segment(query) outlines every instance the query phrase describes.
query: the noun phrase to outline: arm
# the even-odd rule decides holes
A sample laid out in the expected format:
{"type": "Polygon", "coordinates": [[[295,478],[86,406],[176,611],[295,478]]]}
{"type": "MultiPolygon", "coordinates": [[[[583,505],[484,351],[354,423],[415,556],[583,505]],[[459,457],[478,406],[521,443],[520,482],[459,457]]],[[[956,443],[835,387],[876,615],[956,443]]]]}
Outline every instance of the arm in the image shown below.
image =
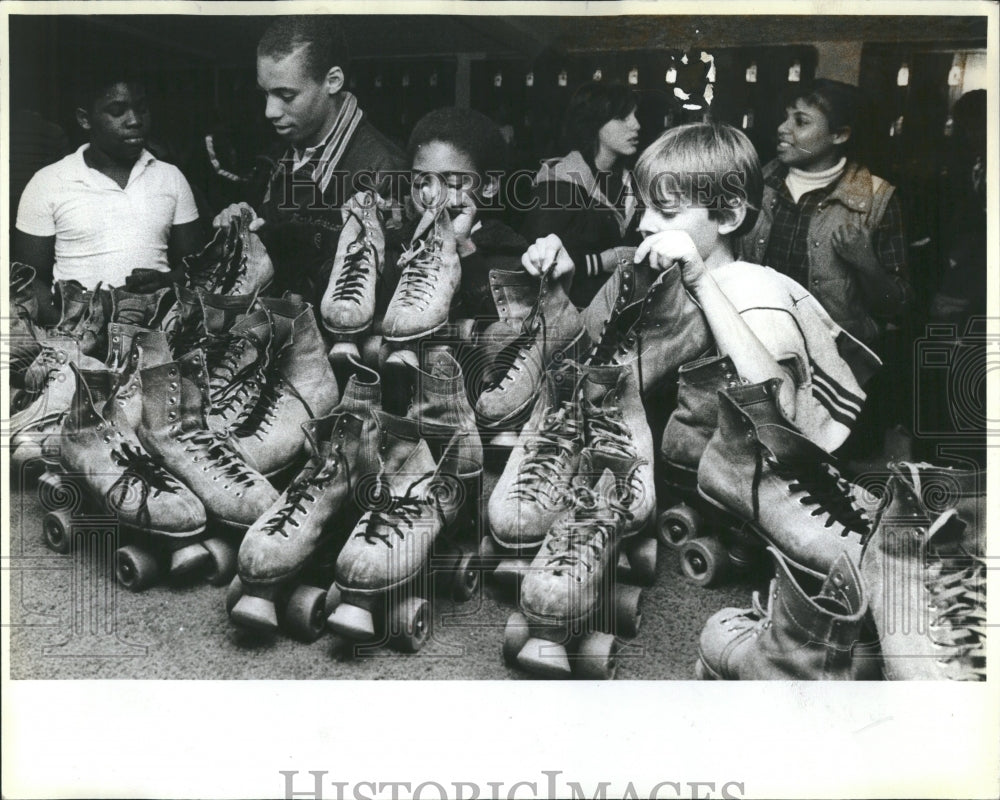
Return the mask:
{"type": "Polygon", "coordinates": [[[583,275],[592,277],[613,272],[618,263],[613,248],[602,252],[598,251],[595,243],[593,225],[594,217],[581,211],[596,204],[580,187],[561,181],[548,181],[539,185],[534,192],[539,203],[527,214],[522,233],[527,240],[532,242],[553,235],[559,237],[569,258],[583,275]]]}
{"type": "Polygon", "coordinates": [[[901,208],[895,194],[889,201],[878,227],[873,231],[851,224],[842,226],[833,233],[832,241],[834,248],[840,256],[854,266],[856,274],[866,297],[871,311],[876,317],[889,318],[899,315],[911,301],[911,291],[907,279],[905,236],[903,230],[901,208]]]}
{"type": "Polygon", "coordinates": [[[676,264],[680,267],[683,281],[702,309],[720,354],[730,356],[740,376],[754,383],[762,382],[774,378],[781,379],[778,400],[781,409],[789,420],[795,420],[795,389],[789,373],[781,367],[740,315],[710,274],[689,235],[684,231],[671,230],[654,234],[646,238],[636,251],[635,262],[639,263],[648,256],[652,269],[665,270],[676,264]]]}
{"type": "Polygon", "coordinates": [[[59,314],[53,303],[52,286],[55,255],[55,236],[33,236],[15,228],[13,244],[13,260],[27,264],[35,270],[34,290],[39,309],[37,322],[42,325],[56,324],[59,319],[59,314]]]}

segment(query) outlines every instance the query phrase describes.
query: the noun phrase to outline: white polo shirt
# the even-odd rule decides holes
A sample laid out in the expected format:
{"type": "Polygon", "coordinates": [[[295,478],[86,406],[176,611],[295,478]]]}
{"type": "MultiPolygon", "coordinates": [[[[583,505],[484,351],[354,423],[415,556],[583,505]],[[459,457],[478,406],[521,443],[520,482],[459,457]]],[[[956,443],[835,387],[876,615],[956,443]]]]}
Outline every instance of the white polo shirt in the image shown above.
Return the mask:
{"type": "Polygon", "coordinates": [[[178,168],[160,161],[143,148],[124,189],[110,178],[86,164],[83,154],[90,144],[85,144],[72,154],[38,171],[30,180],[19,202],[16,226],[23,233],[41,237],[55,237],[54,279],[60,280],[75,279],[88,289],[94,289],[100,281],[109,286],[121,286],[136,267],[169,271],[167,251],[171,227],[197,220],[198,214],[191,188],[178,168]]]}

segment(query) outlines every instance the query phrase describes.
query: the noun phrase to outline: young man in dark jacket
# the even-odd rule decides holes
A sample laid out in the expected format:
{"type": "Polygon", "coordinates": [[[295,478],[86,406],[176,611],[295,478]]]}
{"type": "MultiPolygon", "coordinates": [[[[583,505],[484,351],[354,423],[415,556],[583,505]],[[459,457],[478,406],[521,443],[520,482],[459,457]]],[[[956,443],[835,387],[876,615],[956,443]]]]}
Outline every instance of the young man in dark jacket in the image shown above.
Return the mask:
{"type": "MultiPolygon", "coordinates": [[[[262,36],[257,49],[257,82],[266,95],[265,115],[287,147],[271,174],[265,194],[254,213],[259,215],[250,227],[259,234],[276,266],[276,290],[295,289],[315,303],[325,287],[330,273],[324,267],[333,258],[342,225],[341,206],[359,191],[375,187],[385,197],[398,197],[400,182],[407,166],[403,153],[368,122],[353,95],[344,90],[349,55],[343,32],[333,17],[278,17],[262,36]]],[[[247,204],[227,206],[214,220],[215,227],[227,227],[247,204]]]]}

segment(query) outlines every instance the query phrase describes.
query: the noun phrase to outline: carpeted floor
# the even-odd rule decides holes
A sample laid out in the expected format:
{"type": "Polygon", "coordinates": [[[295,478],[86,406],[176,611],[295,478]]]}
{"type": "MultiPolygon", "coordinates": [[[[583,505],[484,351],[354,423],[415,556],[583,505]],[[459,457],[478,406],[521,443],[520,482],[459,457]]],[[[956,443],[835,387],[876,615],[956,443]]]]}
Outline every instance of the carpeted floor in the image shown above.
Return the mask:
{"type": "MultiPolygon", "coordinates": [[[[183,586],[156,586],[137,595],[123,590],[114,582],[112,548],[94,546],[74,555],[54,555],[43,543],[41,525],[43,509],[34,483],[10,493],[11,677],[15,679],[510,679],[531,677],[502,663],[501,648],[505,623],[513,608],[509,595],[488,582],[470,602],[457,604],[450,599],[446,577],[434,598],[433,635],[421,651],[412,655],[397,653],[387,647],[360,648],[328,633],[309,645],[282,636],[263,638],[237,629],[228,618],[224,605],[225,589],[201,583],[183,586]]],[[[644,593],[642,627],[637,637],[624,643],[617,679],[692,680],[699,634],[708,616],[724,606],[749,607],[751,590],[764,588],[765,576],[732,578],[719,588],[701,589],[680,576],[677,553],[660,546],[656,583],[644,593]]]]}

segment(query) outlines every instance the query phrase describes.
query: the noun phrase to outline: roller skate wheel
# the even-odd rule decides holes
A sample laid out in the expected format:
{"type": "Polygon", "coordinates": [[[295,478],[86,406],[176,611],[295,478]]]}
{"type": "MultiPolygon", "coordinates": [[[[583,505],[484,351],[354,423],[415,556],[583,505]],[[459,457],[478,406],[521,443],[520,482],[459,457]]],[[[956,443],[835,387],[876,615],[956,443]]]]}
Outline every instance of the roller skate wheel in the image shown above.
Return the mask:
{"type": "Polygon", "coordinates": [[[202,544],[209,553],[212,559],[206,579],[213,586],[223,586],[234,578],[237,567],[237,553],[234,547],[221,538],[206,539],[202,544]]]}
{"type": "Polygon", "coordinates": [[[521,649],[517,656],[517,664],[524,670],[541,677],[558,679],[571,677],[572,673],[567,653],[564,646],[545,639],[530,637],[521,649]]]}
{"type": "Polygon", "coordinates": [[[620,585],[615,593],[614,601],[615,619],[615,633],[620,636],[632,638],[638,634],[641,624],[642,615],[641,608],[642,591],[638,586],[620,585]]]}
{"type": "Polygon", "coordinates": [[[278,630],[278,623],[276,610],[272,601],[266,598],[248,594],[243,594],[230,612],[230,616],[234,623],[246,628],[267,633],[272,633],[278,630]]]}
{"type": "Polygon", "coordinates": [[[431,627],[431,617],[430,604],[425,599],[412,597],[404,599],[392,609],[389,620],[390,630],[390,642],[394,648],[402,652],[415,653],[423,647],[430,633],[431,627]]]}
{"type": "Polygon", "coordinates": [[[703,538],[696,538],[685,543],[679,552],[681,570],[686,578],[697,585],[705,587],[712,585],[724,575],[728,560],[727,553],[721,544],[715,539],[703,538]]]}
{"type": "Polygon", "coordinates": [[[308,643],[316,641],[323,632],[326,625],[326,615],[325,610],[326,592],[316,587],[304,585],[297,587],[291,594],[286,605],[284,622],[289,634],[295,638],[308,643]]]}
{"type": "Polygon", "coordinates": [[[211,553],[200,542],[196,542],[177,549],[170,554],[169,575],[174,578],[187,576],[205,569],[212,559],[211,553]]]}
{"type": "Polygon", "coordinates": [[[231,614],[234,608],[244,593],[242,582],[238,575],[234,575],[227,589],[225,601],[227,614],[231,614]]]}
{"type": "Polygon", "coordinates": [[[615,637],[610,634],[597,632],[588,635],[581,641],[577,656],[577,662],[576,677],[586,680],[613,680],[617,671],[618,659],[618,643],[615,637]]]}
{"type": "Polygon", "coordinates": [[[640,536],[631,543],[626,549],[627,565],[627,574],[631,582],[645,586],[651,585],[655,581],[658,552],[658,543],[656,539],[640,536]]]}
{"type": "Polygon", "coordinates": [[[466,553],[461,556],[455,568],[452,591],[453,599],[459,602],[465,602],[471,599],[479,588],[480,580],[480,571],[475,557],[471,554],[466,553]]]}
{"type": "Polygon", "coordinates": [[[340,603],[327,618],[327,626],[332,632],[353,640],[365,640],[373,638],[375,634],[374,622],[371,612],[366,609],[347,603],[340,603]]]}
{"type": "Polygon", "coordinates": [[[679,504],[661,513],[659,517],[659,533],[660,541],[665,545],[675,549],[680,547],[687,541],[696,536],[700,523],[700,515],[692,508],[684,504],[679,504]]]}
{"type": "Polygon", "coordinates": [[[65,554],[70,552],[72,544],[72,519],[68,511],[58,510],[47,513],[43,519],[42,527],[44,539],[48,548],[56,553],[65,554]]]}
{"type": "Polygon", "coordinates": [[[53,472],[47,470],[38,477],[38,483],[40,491],[44,490],[53,493],[62,492],[62,481],[59,475],[53,472]]]}
{"type": "Polygon", "coordinates": [[[146,551],[131,545],[119,548],[116,552],[116,577],[123,587],[133,592],[139,592],[151,586],[156,580],[158,576],[158,566],[154,557],[146,551]]]}

